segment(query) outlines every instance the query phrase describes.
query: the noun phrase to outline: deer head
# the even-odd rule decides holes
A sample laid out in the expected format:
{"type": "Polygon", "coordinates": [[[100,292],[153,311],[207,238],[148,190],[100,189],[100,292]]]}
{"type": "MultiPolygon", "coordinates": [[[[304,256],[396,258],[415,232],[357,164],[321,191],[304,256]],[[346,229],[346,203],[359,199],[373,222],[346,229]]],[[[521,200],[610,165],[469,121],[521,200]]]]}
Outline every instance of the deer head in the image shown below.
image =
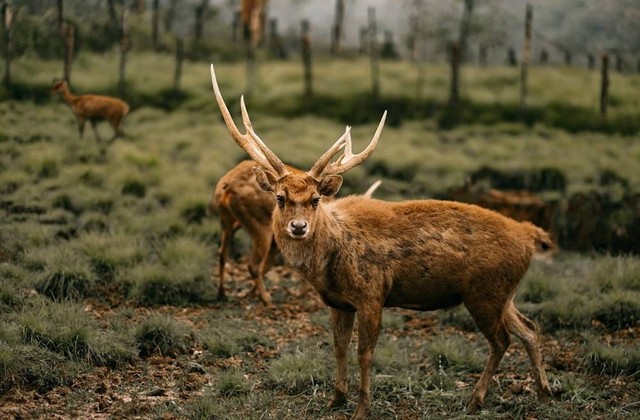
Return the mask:
{"type": "Polygon", "coordinates": [[[236,126],[220,92],[213,65],[211,65],[211,76],[214,93],[223,118],[234,141],[251,156],[258,166],[253,169],[261,189],[271,192],[275,195],[277,204],[273,214],[273,220],[276,230],[285,231],[292,239],[304,239],[312,237],[321,211],[321,196],[334,196],[343,184],[341,175],[369,158],[377,146],[386,118],[386,110],[370,143],[361,153],[353,154],[350,132],[351,127],[347,126],[345,132],[318,160],[307,173],[295,174],[289,171],[284,164],[265,144],[254,131],[242,96],[241,99],[241,112],[246,133],[242,134],[236,126]],[[343,152],[335,162],[330,161],[341,149],[343,152]]]}

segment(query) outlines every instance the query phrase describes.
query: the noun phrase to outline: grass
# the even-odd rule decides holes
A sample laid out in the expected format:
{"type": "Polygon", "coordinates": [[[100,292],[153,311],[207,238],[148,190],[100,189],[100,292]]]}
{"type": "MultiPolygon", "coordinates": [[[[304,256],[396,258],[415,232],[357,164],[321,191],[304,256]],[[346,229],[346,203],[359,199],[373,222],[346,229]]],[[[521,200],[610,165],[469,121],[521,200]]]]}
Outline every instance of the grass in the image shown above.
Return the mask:
{"type": "MultiPolygon", "coordinates": [[[[335,367],[327,312],[312,305],[313,295],[294,299],[287,291],[300,290],[300,283],[273,270],[265,282],[276,300],[274,309],[265,309],[250,297],[218,303],[209,270],[215,266],[219,224],[203,213],[217,179],[244,156],[221,123],[211,95],[206,63],[185,62],[184,96],[162,104],[172,62],[169,56],[131,55],[131,100],[135,108],[125,123],[126,138],[116,140],[103,152],[90,134],[79,141],[74,119],[65,105],[45,94],[51,76],[60,66],[26,57],[16,60],[18,83],[33,87],[34,101],[2,100],[0,108],[0,395],[31,389],[46,393],[108,369],[123,380],[108,397],[119,405],[113,417],[174,415],[189,418],[322,418],[342,418],[354,413],[358,367],[353,343],[349,359],[350,401],[346,409],[327,412],[335,367]],[[167,392],[166,398],[145,396],[144,391],[159,388],[167,392]],[[27,80],[21,80],[24,68],[40,69],[27,80]],[[155,362],[169,365],[161,375],[155,362]],[[191,371],[194,362],[203,368],[191,371]]],[[[446,99],[447,68],[430,65],[422,98],[415,98],[415,71],[408,63],[384,63],[383,99],[397,110],[409,110],[386,127],[378,149],[368,162],[347,174],[341,194],[360,193],[378,178],[384,181],[375,196],[391,200],[438,196],[485,166],[525,181],[544,173],[555,173],[565,186],[549,193],[562,199],[578,192],[599,191],[620,197],[622,191],[640,192],[640,146],[634,137],[600,131],[568,131],[538,122],[530,125],[506,119],[491,125],[516,99],[511,68],[464,69],[464,90],[470,109],[479,109],[477,122],[440,129],[436,105],[446,99]]],[[[624,399],[639,396],[634,333],[640,316],[640,259],[631,255],[574,254],[562,251],[550,265],[536,260],[523,280],[515,301],[521,310],[538,323],[548,352],[543,355],[552,383],[562,392],[551,407],[537,404],[523,347],[515,340],[478,418],[529,417],[631,416],[634,406],[624,399]],[[524,384],[522,393],[511,392],[512,383],[524,384]],[[558,359],[571,352],[569,362],[558,359]]],[[[464,307],[432,314],[386,311],[381,336],[373,359],[373,412],[376,417],[460,418],[487,355],[487,346],[464,307]]],[[[318,60],[317,92],[324,92],[310,110],[300,111],[301,74],[296,63],[267,62],[259,68],[261,95],[247,102],[258,134],[287,162],[308,168],[343,131],[345,124],[353,124],[354,150],[361,150],[374,132],[381,110],[375,107],[350,119],[353,108],[367,101],[366,63],[358,58],[346,63],[318,60]]],[[[596,110],[591,91],[595,75],[578,69],[536,68],[531,71],[531,105],[560,115],[578,109],[578,120],[596,110]],[[565,109],[553,104],[566,97],[565,109]],[[558,89],[543,87],[550,79],[558,89]]],[[[74,90],[110,93],[115,85],[111,55],[80,54],[74,77],[74,90]]],[[[638,112],[636,75],[613,75],[612,122],[638,112]]],[[[221,86],[235,117],[239,117],[238,99],[244,88],[242,64],[217,64],[221,86]]],[[[102,401],[88,384],[73,387],[70,405],[102,401]]],[[[71,417],[87,414],[64,412],[71,417]]]]}

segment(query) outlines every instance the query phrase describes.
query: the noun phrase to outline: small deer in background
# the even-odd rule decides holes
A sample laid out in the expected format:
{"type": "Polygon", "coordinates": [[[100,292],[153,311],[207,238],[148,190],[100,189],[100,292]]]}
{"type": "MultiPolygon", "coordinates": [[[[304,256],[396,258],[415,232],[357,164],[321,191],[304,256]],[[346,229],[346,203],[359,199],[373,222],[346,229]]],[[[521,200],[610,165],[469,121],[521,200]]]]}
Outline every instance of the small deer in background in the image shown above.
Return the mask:
{"type": "Polygon", "coordinates": [[[50,90],[52,94],[59,93],[65,102],[69,105],[77,120],[79,136],[83,138],[85,122],[89,120],[91,124],[97,140],[101,141],[96,125],[100,121],[105,120],[109,122],[114,131],[114,135],[111,139],[112,142],[116,137],[124,135],[122,128],[122,124],[124,119],[128,113],[130,108],[128,104],[122,100],[113,97],[89,94],[79,95],[75,95],[71,92],[66,80],[61,79],[59,80],[54,80],[50,90]]]}
{"type": "MultiPolygon", "coordinates": [[[[208,208],[208,215],[217,213],[221,223],[218,271],[218,300],[226,300],[226,295],[224,285],[225,267],[229,254],[234,233],[240,228],[244,228],[251,238],[252,243],[248,261],[249,271],[255,283],[249,293],[256,291],[265,305],[271,305],[271,297],[264,285],[264,275],[269,269],[274,257],[278,252],[273,239],[273,232],[271,222],[271,215],[276,203],[273,194],[264,191],[258,184],[253,169],[256,165],[254,161],[247,160],[239,163],[220,178],[213,192],[208,208]]],[[[364,196],[369,198],[381,183],[377,180],[367,191],[364,196]]],[[[303,171],[287,165],[289,171],[302,174],[303,171]]]]}
{"type": "Polygon", "coordinates": [[[271,216],[275,240],[287,263],[299,272],[316,290],[330,308],[337,365],[334,396],[328,408],[345,405],[347,401],[347,354],[356,316],[358,321],[358,360],[360,368],[360,383],[357,407],[352,419],[365,419],[370,413],[370,375],[373,352],[381,329],[383,307],[397,307],[428,311],[464,304],[489,343],[490,351],[488,361],[473,391],[468,410],[472,412],[482,406],[490,383],[510,343],[511,333],[522,341],[531,361],[540,399],[547,401],[552,393],[542,362],[536,324],[518,311],[513,302],[518,284],[526,272],[534,254],[555,247],[546,232],[528,222],[519,222],[475,205],[435,200],[420,200],[389,202],[352,196],[324,203],[320,198],[335,196],[342,184],[342,174],[367,160],[375,150],[384,125],[386,111],[369,145],[360,154],[352,154],[350,127],[318,160],[307,173],[291,172],[255,133],[242,98],[241,108],[246,134],[242,134],[236,126],[220,92],[212,64],[211,74],[214,93],[225,123],[234,141],[248,153],[257,164],[256,177],[261,187],[274,195],[277,203],[271,216]],[[343,153],[332,163],[333,157],[343,148],[343,153]]]}

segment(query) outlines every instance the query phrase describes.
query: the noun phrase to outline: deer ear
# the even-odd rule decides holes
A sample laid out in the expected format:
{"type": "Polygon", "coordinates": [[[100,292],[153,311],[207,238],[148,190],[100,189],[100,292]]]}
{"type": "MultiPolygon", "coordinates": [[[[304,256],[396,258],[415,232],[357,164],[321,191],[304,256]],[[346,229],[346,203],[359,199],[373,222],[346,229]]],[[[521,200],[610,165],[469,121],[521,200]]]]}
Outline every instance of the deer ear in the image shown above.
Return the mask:
{"type": "Polygon", "coordinates": [[[252,168],[254,173],[255,173],[256,179],[261,188],[265,191],[270,192],[274,192],[274,186],[277,180],[276,175],[270,171],[261,169],[261,168],[256,166],[252,168]]]}
{"type": "Polygon", "coordinates": [[[332,196],[336,194],[339,190],[342,184],[343,180],[342,176],[338,175],[329,175],[322,178],[318,187],[318,191],[321,195],[326,196],[332,196]]]}

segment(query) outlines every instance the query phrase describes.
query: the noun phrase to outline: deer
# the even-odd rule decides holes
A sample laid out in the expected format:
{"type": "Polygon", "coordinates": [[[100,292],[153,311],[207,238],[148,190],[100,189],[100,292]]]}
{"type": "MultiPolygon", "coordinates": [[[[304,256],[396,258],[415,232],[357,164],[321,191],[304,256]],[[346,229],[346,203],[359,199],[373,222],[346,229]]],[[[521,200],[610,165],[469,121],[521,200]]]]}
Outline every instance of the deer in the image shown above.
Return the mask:
{"type": "MultiPolygon", "coordinates": [[[[217,298],[219,302],[227,299],[224,284],[226,262],[228,258],[234,234],[239,228],[244,228],[249,235],[252,243],[248,259],[249,271],[254,283],[252,288],[248,293],[256,292],[263,303],[268,306],[272,303],[271,297],[264,285],[264,275],[269,269],[273,260],[278,253],[273,237],[271,222],[271,213],[276,204],[273,195],[263,190],[257,182],[253,170],[255,163],[251,160],[243,160],[223,175],[217,183],[211,197],[207,210],[208,215],[217,214],[220,221],[220,243],[218,251],[218,289],[217,298]]],[[[364,195],[370,198],[382,181],[378,180],[371,185],[364,195]]],[[[304,173],[300,169],[287,165],[288,170],[292,172],[304,173]]],[[[213,280],[215,268],[212,266],[211,275],[213,280]]]]}
{"type": "Polygon", "coordinates": [[[274,238],[285,261],[313,286],[329,309],[333,332],[333,347],[336,364],[333,396],[326,408],[332,409],[346,405],[348,396],[347,355],[356,318],[358,323],[357,338],[357,357],[360,370],[360,380],[357,407],[351,419],[366,419],[371,413],[370,377],[373,353],[380,333],[383,308],[392,307],[428,311],[464,305],[489,344],[489,357],[467,405],[467,412],[476,412],[483,404],[491,381],[514,335],[523,343],[531,363],[540,401],[548,401],[552,393],[542,362],[537,325],[515,308],[514,298],[518,284],[527,270],[533,255],[556,247],[547,233],[529,222],[518,222],[493,211],[470,204],[436,200],[411,200],[394,202],[350,196],[325,202],[320,197],[333,197],[339,190],[343,181],[342,174],[366,161],[376,149],[387,116],[385,111],[369,144],[359,153],[353,154],[350,128],[304,173],[291,172],[255,133],[242,96],[240,104],[245,133],[240,132],[228,109],[218,86],[214,68],[211,64],[211,77],[215,99],[231,138],[256,161],[255,175],[261,188],[274,195],[276,202],[272,215],[274,238]]]}
{"type": "Polygon", "coordinates": [[[104,120],[108,121],[114,130],[114,134],[110,141],[114,141],[118,136],[125,136],[122,128],[122,124],[130,109],[129,105],[121,99],[112,97],[92,94],[74,95],[71,91],[66,80],[62,79],[54,79],[53,83],[49,91],[53,94],[60,94],[63,100],[71,109],[77,121],[79,137],[83,138],[85,122],[89,119],[98,143],[102,141],[97,130],[97,122],[104,120]]]}

